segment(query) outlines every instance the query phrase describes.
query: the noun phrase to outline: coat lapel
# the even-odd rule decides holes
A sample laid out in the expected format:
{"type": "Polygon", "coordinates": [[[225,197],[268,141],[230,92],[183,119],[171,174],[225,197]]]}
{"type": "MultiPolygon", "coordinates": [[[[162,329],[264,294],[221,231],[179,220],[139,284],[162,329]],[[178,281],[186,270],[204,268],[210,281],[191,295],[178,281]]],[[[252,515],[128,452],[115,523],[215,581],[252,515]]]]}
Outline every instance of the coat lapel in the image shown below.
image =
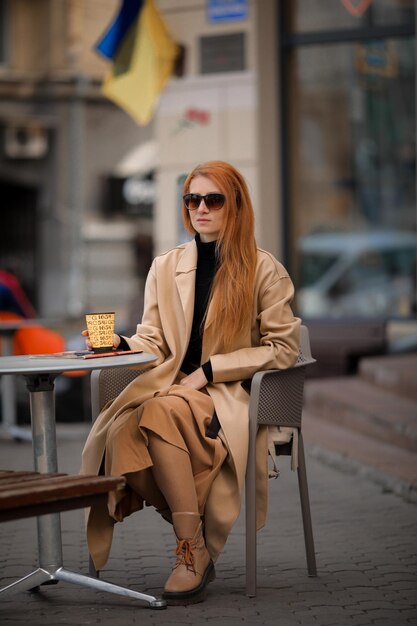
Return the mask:
{"type": "MultiPolygon", "coordinates": [[[[186,329],[186,336],[189,337],[191,330],[194,310],[195,288],[195,279],[198,256],[196,242],[192,241],[184,248],[184,252],[179,261],[176,268],[176,275],[175,279],[184,314],[186,329]]],[[[213,323],[215,318],[214,310],[211,302],[208,308],[206,320],[204,328],[203,347],[203,355],[214,346],[211,345],[216,343],[216,338],[211,337],[210,327],[213,323]]],[[[225,307],[225,301],[221,306],[222,311],[225,307]]]]}
{"type": "Polygon", "coordinates": [[[191,329],[194,307],[195,285],[195,276],[197,264],[197,248],[194,240],[184,248],[184,253],[181,257],[177,265],[175,279],[182,306],[187,329],[187,333],[191,329]]]}

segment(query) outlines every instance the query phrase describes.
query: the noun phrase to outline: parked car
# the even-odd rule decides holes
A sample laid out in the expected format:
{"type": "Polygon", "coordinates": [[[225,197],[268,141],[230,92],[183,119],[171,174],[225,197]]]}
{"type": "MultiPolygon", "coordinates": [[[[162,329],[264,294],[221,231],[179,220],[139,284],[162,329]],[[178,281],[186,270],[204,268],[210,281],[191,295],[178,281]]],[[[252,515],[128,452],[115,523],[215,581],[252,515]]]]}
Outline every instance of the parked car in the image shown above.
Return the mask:
{"type": "Polygon", "coordinates": [[[329,233],[311,234],[300,239],[299,246],[299,262],[300,272],[298,284],[298,306],[300,314],[307,317],[375,316],[392,317],[407,317],[416,313],[416,263],[417,233],[392,231],[374,231],[359,233],[329,233]]]}

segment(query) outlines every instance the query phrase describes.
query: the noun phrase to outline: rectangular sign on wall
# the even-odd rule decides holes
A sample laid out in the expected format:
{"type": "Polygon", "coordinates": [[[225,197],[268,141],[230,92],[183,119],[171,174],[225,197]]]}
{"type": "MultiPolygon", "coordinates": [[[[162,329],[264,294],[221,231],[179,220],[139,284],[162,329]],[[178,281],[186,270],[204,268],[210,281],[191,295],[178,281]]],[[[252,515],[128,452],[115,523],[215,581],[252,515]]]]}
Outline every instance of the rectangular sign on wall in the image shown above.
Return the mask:
{"type": "Polygon", "coordinates": [[[214,22],[229,21],[247,19],[247,0],[207,0],[207,13],[209,21],[214,22]]]}

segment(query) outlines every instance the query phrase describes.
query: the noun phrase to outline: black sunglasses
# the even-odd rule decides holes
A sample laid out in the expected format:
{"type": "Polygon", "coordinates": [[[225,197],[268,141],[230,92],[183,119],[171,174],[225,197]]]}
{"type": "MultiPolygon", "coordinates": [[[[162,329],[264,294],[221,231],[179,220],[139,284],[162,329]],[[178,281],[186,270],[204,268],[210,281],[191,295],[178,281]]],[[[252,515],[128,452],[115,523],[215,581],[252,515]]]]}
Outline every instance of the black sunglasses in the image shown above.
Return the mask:
{"type": "Polygon", "coordinates": [[[210,210],[218,210],[223,207],[225,202],[225,198],[224,194],[218,193],[209,193],[204,196],[197,194],[188,193],[183,196],[183,199],[185,206],[189,211],[193,211],[198,209],[200,205],[202,200],[204,200],[205,206],[210,210]]]}

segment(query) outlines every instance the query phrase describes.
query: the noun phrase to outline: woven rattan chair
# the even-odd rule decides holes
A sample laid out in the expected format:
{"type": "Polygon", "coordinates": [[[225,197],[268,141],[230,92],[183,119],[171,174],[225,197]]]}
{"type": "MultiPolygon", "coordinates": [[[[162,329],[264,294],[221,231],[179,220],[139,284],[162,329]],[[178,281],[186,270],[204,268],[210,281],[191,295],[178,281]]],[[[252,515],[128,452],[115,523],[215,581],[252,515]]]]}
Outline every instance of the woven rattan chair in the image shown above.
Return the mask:
{"type": "MultiPolygon", "coordinates": [[[[250,398],[250,434],[248,462],[246,478],[246,593],[250,596],[256,596],[256,505],[255,482],[255,440],[258,424],[264,424],[294,427],[298,429],[298,475],[309,576],[316,576],[315,557],[303,445],[301,433],[301,420],[305,367],[315,362],[311,356],[307,327],[301,326],[301,351],[296,365],[288,370],[271,370],[258,372],[252,379],[250,398]]],[[[125,368],[94,370],[91,375],[91,396],[92,416],[93,422],[105,404],[116,397],[131,381],[143,372],[125,368]]],[[[277,455],[292,454],[292,442],[276,447],[277,455]]],[[[98,575],[90,557],[90,575],[94,576],[98,575]]]]}
{"type": "Polygon", "coordinates": [[[108,401],[112,400],[118,396],[123,389],[139,375],[146,370],[133,369],[120,367],[121,368],[112,368],[100,370],[93,370],[91,373],[91,403],[92,421],[94,422],[102,409],[108,401]]]}
{"type": "MultiPolygon", "coordinates": [[[[298,465],[297,469],[307,561],[308,575],[313,577],[317,575],[305,460],[301,429],[304,383],[306,367],[316,362],[311,356],[308,328],[301,325],[301,345],[299,357],[294,367],[286,370],[269,370],[256,373],[252,379],[249,411],[250,427],[249,446],[246,481],[246,594],[251,597],[256,596],[256,498],[255,483],[256,479],[255,448],[256,433],[259,424],[274,426],[290,427],[298,429],[298,465]]],[[[275,449],[277,455],[292,455],[292,440],[287,444],[276,444],[275,449]]]]}

